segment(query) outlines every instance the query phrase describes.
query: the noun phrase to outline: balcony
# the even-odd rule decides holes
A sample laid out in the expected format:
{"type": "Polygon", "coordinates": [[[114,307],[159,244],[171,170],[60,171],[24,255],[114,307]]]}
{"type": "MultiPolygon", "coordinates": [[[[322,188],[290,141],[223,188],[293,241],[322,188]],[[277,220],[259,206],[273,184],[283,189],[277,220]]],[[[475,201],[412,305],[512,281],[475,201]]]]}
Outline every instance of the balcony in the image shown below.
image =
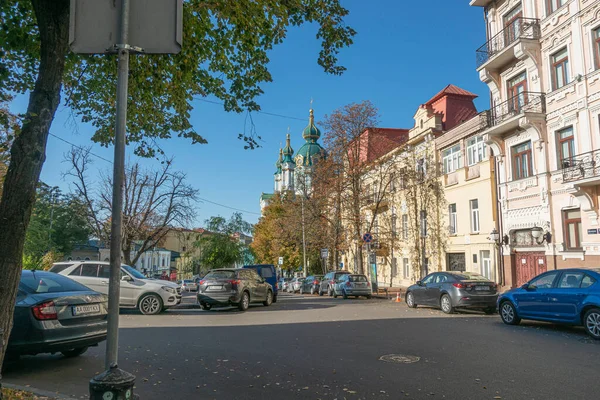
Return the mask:
{"type": "Polygon", "coordinates": [[[600,184],[600,150],[594,150],[590,152],[567,158],[561,160],[563,179],[563,183],[569,183],[576,182],[580,186],[600,184]]]}
{"type": "Polygon", "coordinates": [[[539,41],[541,34],[540,24],[539,19],[525,18],[517,18],[511,24],[494,36],[485,44],[476,50],[476,62],[478,71],[484,69],[493,70],[498,70],[512,61],[523,57],[526,53],[525,49],[534,46],[539,48],[539,41]]]}
{"type": "Polygon", "coordinates": [[[490,136],[499,136],[505,133],[511,132],[520,126],[520,119],[524,117],[530,120],[545,120],[546,105],[545,100],[545,96],[543,93],[531,92],[522,92],[497,105],[490,109],[487,115],[487,128],[484,132],[490,136]]]}

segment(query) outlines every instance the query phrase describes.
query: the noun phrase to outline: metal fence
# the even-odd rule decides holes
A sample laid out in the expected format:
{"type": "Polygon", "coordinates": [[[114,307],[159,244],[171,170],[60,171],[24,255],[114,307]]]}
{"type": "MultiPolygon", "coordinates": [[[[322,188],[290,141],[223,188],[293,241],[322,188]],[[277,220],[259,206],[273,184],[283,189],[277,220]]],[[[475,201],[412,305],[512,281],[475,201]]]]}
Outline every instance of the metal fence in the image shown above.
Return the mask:
{"type": "Polygon", "coordinates": [[[600,177],[600,150],[595,150],[575,156],[562,159],[561,162],[563,174],[563,183],[572,182],[592,177],[600,177]]]}
{"type": "Polygon", "coordinates": [[[508,25],[500,32],[493,37],[476,51],[476,57],[477,69],[496,55],[518,40],[523,38],[528,39],[539,39],[541,35],[541,32],[539,19],[527,18],[521,18],[516,19],[508,25]]]}

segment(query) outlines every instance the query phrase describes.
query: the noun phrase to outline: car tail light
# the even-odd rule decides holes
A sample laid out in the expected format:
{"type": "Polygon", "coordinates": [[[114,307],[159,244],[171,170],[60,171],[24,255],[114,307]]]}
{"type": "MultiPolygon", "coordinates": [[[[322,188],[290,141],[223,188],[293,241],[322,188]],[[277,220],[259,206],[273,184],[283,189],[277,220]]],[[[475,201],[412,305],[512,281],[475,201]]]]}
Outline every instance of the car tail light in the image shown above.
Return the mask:
{"type": "Polygon", "coordinates": [[[465,285],[461,283],[453,283],[453,286],[457,288],[462,289],[466,288],[466,285],[465,285]]]}
{"type": "Polygon", "coordinates": [[[278,290],[279,288],[279,283],[277,282],[276,281],[275,288],[276,289],[278,290]]]}
{"type": "Polygon", "coordinates": [[[346,281],[346,286],[350,287],[351,286],[351,282],[349,280],[347,283],[346,281]]]}
{"type": "Polygon", "coordinates": [[[35,318],[39,320],[54,320],[58,319],[57,312],[54,303],[51,301],[45,302],[35,306],[32,309],[35,318]]]}
{"type": "Polygon", "coordinates": [[[241,282],[241,280],[237,279],[239,280],[231,280],[227,281],[232,285],[232,288],[236,288],[241,282]]]}
{"type": "Polygon", "coordinates": [[[312,283],[315,285],[319,284],[319,282],[320,281],[316,280],[312,283]]]}
{"type": "Polygon", "coordinates": [[[200,280],[198,283],[198,285],[203,285],[205,282],[205,280],[200,280]]]}
{"type": "Polygon", "coordinates": [[[332,285],[335,283],[332,279],[330,282],[331,286],[332,285]]]}
{"type": "Polygon", "coordinates": [[[371,285],[371,284],[368,280],[367,282],[367,286],[370,287],[371,285]]]}

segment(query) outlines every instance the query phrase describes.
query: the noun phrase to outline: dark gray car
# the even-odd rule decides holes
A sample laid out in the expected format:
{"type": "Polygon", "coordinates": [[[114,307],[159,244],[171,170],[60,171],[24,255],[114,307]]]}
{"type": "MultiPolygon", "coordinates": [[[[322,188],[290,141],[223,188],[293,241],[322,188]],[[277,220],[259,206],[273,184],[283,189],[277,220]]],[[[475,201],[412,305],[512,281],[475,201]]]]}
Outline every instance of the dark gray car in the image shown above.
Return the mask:
{"type": "Polygon", "coordinates": [[[350,271],[337,270],[339,271],[333,271],[328,273],[321,279],[319,289],[319,295],[322,296],[326,292],[329,296],[333,296],[333,288],[339,278],[344,274],[350,274],[350,271]]]}
{"type": "Polygon", "coordinates": [[[300,294],[309,293],[312,295],[318,292],[319,291],[320,283],[323,278],[323,275],[311,275],[306,278],[302,283],[299,290],[300,294]]]}
{"type": "Polygon", "coordinates": [[[476,309],[482,310],[489,315],[495,313],[498,295],[496,283],[479,274],[471,272],[458,272],[449,271],[445,272],[438,272],[427,275],[424,279],[409,287],[405,297],[407,305],[412,308],[422,305],[438,307],[445,313],[452,313],[455,308],[476,309]]]}
{"type": "Polygon", "coordinates": [[[266,306],[270,306],[273,301],[273,287],[253,269],[247,268],[234,269],[219,269],[209,272],[198,284],[198,290],[197,299],[203,310],[209,310],[214,306],[237,306],[240,311],[246,311],[251,303],[261,302],[266,306]]]}
{"type": "Polygon", "coordinates": [[[61,353],[67,357],[74,357],[84,353],[91,346],[95,346],[106,339],[107,331],[107,315],[108,301],[107,297],[84,286],[67,277],[49,272],[23,270],[18,289],[14,314],[14,325],[8,342],[7,353],[10,358],[22,355],[33,355],[41,353],[61,353]]]}

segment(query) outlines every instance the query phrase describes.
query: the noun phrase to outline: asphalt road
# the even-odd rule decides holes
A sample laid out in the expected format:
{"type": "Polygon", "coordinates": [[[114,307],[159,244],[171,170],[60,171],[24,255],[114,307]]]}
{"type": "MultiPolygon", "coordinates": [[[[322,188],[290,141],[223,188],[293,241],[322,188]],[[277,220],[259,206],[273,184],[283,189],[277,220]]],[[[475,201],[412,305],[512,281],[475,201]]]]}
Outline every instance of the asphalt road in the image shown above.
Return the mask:
{"type": "MultiPolygon", "coordinates": [[[[130,311],[121,315],[120,346],[120,367],[137,375],[136,392],[143,399],[197,398],[202,399],[436,399],[557,399],[562,400],[597,399],[600,392],[599,365],[600,343],[589,340],[581,328],[569,328],[537,323],[525,323],[517,327],[505,326],[498,317],[472,313],[447,316],[437,310],[422,308],[415,310],[389,300],[348,300],[284,294],[272,307],[254,306],[246,314],[233,310],[172,310],[158,316],[142,316],[130,311]],[[379,359],[389,354],[418,357],[418,361],[411,363],[386,362],[379,359]]],[[[5,382],[33,387],[77,398],[87,397],[89,379],[103,369],[104,344],[75,359],[45,355],[26,357],[4,374],[5,382]]]]}

